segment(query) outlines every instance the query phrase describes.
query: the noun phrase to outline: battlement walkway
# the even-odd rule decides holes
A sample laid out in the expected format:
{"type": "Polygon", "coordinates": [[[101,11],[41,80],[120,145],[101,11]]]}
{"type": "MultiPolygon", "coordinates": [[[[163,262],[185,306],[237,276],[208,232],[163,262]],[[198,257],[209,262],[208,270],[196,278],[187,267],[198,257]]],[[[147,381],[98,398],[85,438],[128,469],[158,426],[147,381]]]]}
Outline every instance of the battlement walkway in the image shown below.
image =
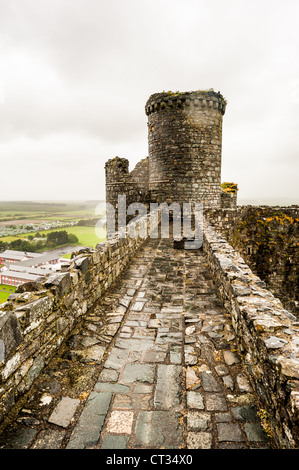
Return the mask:
{"type": "Polygon", "coordinates": [[[236,350],[234,333],[229,318],[221,304],[208,266],[202,250],[175,250],[171,239],[148,239],[138,252],[129,267],[88,316],[66,344],[59,357],[54,358],[34,385],[33,390],[20,412],[17,419],[2,435],[0,446],[7,448],[54,448],[79,449],[86,448],[109,449],[137,448],[162,449],[271,448],[271,441],[262,429],[258,413],[258,401],[246,369],[242,364],[236,350]]]}

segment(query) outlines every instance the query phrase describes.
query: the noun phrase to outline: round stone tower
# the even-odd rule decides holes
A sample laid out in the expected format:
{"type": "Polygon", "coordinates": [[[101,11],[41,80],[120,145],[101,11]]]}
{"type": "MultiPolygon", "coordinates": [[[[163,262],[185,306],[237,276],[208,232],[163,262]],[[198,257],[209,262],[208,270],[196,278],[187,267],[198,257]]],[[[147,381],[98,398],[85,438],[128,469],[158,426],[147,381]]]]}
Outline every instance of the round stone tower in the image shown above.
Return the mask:
{"type": "Polygon", "coordinates": [[[168,92],[158,93],[151,96],[146,103],[145,110],[148,117],[149,173],[149,187],[152,202],[180,202],[202,202],[204,208],[221,208],[221,161],[222,139],[222,117],[225,112],[226,102],[221,94],[210,91],[197,91],[178,93],[168,92]]]}

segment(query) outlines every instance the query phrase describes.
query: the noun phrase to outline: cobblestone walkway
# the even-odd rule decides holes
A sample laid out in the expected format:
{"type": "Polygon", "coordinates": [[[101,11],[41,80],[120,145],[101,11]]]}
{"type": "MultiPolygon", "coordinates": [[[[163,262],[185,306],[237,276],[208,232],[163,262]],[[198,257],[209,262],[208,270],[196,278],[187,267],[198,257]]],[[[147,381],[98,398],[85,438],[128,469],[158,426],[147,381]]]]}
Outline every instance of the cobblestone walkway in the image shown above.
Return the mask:
{"type": "Polygon", "coordinates": [[[147,240],[113,290],[111,289],[85,321],[81,329],[73,335],[61,356],[51,362],[35,386],[35,392],[21,410],[18,420],[2,436],[1,446],[7,448],[57,448],[78,449],[86,448],[109,449],[138,448],[162,449],[271,448],[271,442],[262,429],[258,415],[257,401],[248,376],[235,349],[234,335],[229,319],[219,301],[209,268],[202,251],[178,250],[173,249],[171,240],[147,240]]]}

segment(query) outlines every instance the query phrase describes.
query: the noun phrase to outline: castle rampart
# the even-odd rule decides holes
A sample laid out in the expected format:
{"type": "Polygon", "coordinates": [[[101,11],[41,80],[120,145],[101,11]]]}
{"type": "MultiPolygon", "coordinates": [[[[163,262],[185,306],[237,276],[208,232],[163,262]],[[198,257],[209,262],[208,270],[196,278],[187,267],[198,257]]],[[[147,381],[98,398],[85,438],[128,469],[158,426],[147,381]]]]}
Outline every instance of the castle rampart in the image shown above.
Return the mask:
{"type": "Polygon", "coordinates": [[[298,316],[299,310],[299,256],[298,252],[299,236],[299,206],[280,207],[262,206],[238,206],[236,210],[209,210],[206,215],[209,221],[229,242],[244,258],[255,274],[267,283],[268,288],[283,301],[284,306],[298,316]]]}
{"type": "MultiPolygon", "coordinates": [[[[94,304],[107,290],[129,264],[139,247],[144,243],[144,238],[128,236],[129,227],[124,238],[112,238],[107,242],[103,242],[97,245],[96,249],[85,249],[70,260],[69,266],[66,272],[55,273],[48,278],[34,284],[23,284],[19,289],[25,291],[14,295],[5,304],[1,304],[0,315],[0,426],[7,414],[12,411],[50,360],[77,325],[82,321],[94,304]]],[[[143,222],[149,227],[150,217],[144,217],[143,222]]]]}
{"type": "Polygon", "coordinates": [[[299,407],[299,325],[295,316],[283,308],[281,302],[266,288],[266,284],[253,274],[251,270],[240,255],[224,239],[205,223],[204,230],[204,249],[206,253],[226,309],[231,316],[232,323],[238,339],[240,351],[255,383],[256,390],[259,396],[275,440],[279,448],[290,448],[298,446],[299,434],[298,429],[299,407]]]}
{"type": "MultiPolygon", "coordinates": [[[[226,313],[235,332],[240,355],[249,371],[262,407],[264,423],[279,448],[299,448],[298,420],[299,416],[299,326],[296,317],[266,288],[266,283],[249,268],[241,254],[247,250],[247,258],[257,254],[260,241],[265,234],[272,248],[277,246],[267,263],[274,266],[275,254],[284,249],[286,236],[293,242],[298,213],[270,213],[257,207],[255,213],[260,219],[248,217],[251,213],[249,208],[236,208],[236,185],[230,183],[220,184],[221,162],[222,118],[227,103],[219,92],[207,91],[202,92],[154,94],[146,105],[149,130],[149,157],[144,159],[130,173],[128,160],[117,157],[105,163],[107,200],[117,209],[119,195],[126,194],[128,205],[133,202],[141,202],[148,206],[151,202],[166,203],[203,202],[206,218],[203,222],[203,241],[204,263],[212,270],[213,280],[218,288],[216,307],[220,297],[226,313]],[[220,232],[240,250],[241,255],[224,239],[220,232]]],[[[50,360],[59,352],[74,330],[92,311],[95,304],[124,271],[145,240],[142,236],[133,237],[129,225],[121,236],[116,233],[106,242],[101,243],[94,249],[85,249],[70,260],[68,268],[34,284],[24,285],[0,307],[0,428],[4,429],[7,422],[50,360]]],[[[182,285],[191,280],[196,302],[202,305],[204,317],[216,314],[213,309],[207,314],[200,289],[203,278],[191,275],[191,279],[182,280],[182,285]]],[[[104,356],[122,324],[124,314],[121,310],[110,314],[119,319],[112,324],[111,334],[105,335],[105,345],[101,347],[104,356]]],[[[251,393],[235,396],[233,390],[226,382],[225,401],[235,407],[254,399],[251,393]]],[[[188,336],[187,331],[197,331],[194,325],[185,329],[187,347],[194,341],[204,349],[208,339],[200,334],[188,336]]],[[[169,316],[178,316],[184,325],[186,301],[183,294],[184,301],[177,311],[176,303],[160,310],[169,310],[169,316]]],[[[147,228],[147,236],[160,219],[148,214],[139,220],[139,228],[143,225],[147,228]]],[[[165,265],[153,268],[159,273],[155,279],[163,285],[169,270],[175,271],[177,264],[171,261],[171,268],[165,269],[165,265]]],[[[180,362],[182,370],[191,369],[188,354],[181,354],[180,362]]],[[[293,283],[299,278],[295,269],[285,274],[293,283]]],[[[133,281],[139,283],[146,267],[142,265],[133,281]]],[[[155,335],[156,320],[150,319],[149,335],[155,335]]],[[[221,350],[229,343],[221,344],[212,359],[216,364],[221,350]]],[[[205,392],[219,383],[208,382],[205,374],[205,392]]],[[[141,311],[136,300],[133,311],[137,317],[141,311]]],[[[127,299],[121,298],[124,312],[129,304],[127,299]]],[[[210,338],[217,338],[217,333],[207,330],[210,338]]],[[[275,282],[274,270],[268,278],[275,282]]],[[[181,273],[186,279],[186,270],[181,269],[181,273]]],[[[159,313],[162,302],[155,307],[159,313]]],[[[175,335],[169,341],[178,341],[175,335]]],[[[222,410],[212,406],[209,410],[222,410]]],[[[199,409],[205,409],[203,401],[199,409]]],[[[190,255],[189,262],[195,261],[190,255]]],[[[281,270],[276,278],[281,278],[281,270]]],[[[103,315],[110,315],[104,310],[103,315]]]]}
{"type": "MultiPolygon", "coordinates": [[[[9,412],[13,410],[49,361],[70,335],[75,326],[88,315],[89,310],[123,271],[143,242],[142,238],[116,238],[107,242],[100,243],[95,250],[87,250],[73,258],[67,271],[53,275],[44,281],[31,292],[20,293],[1,307],[0,322],[2,353],[0,368],[0,418],[2,422],[9,412]]],[[[240,352],[255,382],[258,395],[270,421],[270,426],[279,447],[295,448],[299,443],[298,428],[299,396],[299,332],[298,323],[293,315],[282,307],[281,302],[265,288],[265,283],[255,276],[238,253],[218,234],[205,221],[204,226],[204,250],[218,286],[226,310],[230,317],[239,341],[240,352]]],[[[150,222],[146,216],[147,227],[150,222]]]]}

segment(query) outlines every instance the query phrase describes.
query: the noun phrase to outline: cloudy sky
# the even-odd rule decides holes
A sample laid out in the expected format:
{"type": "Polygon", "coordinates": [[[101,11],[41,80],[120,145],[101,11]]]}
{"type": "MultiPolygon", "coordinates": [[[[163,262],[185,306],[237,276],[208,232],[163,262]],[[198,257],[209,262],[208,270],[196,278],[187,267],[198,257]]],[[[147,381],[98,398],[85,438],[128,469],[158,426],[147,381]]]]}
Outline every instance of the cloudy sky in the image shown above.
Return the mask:
{"type": "Polygon", "coordinates": [[[0,200],[105,199],[104,163],[116,155],[130,159],[130,169],[147,154],[147,119],[143,107],[151,94],[165,90],[184,91],[212,88],[222,93],[228,102],[223,124],[222,180],[236,182],[239,186],[239,199],[287,198],[298,203],[299,119],[299,35],[298,30],[299,0],[37,0],[0,0],[0,153],[1,169],[0,200]]]}

